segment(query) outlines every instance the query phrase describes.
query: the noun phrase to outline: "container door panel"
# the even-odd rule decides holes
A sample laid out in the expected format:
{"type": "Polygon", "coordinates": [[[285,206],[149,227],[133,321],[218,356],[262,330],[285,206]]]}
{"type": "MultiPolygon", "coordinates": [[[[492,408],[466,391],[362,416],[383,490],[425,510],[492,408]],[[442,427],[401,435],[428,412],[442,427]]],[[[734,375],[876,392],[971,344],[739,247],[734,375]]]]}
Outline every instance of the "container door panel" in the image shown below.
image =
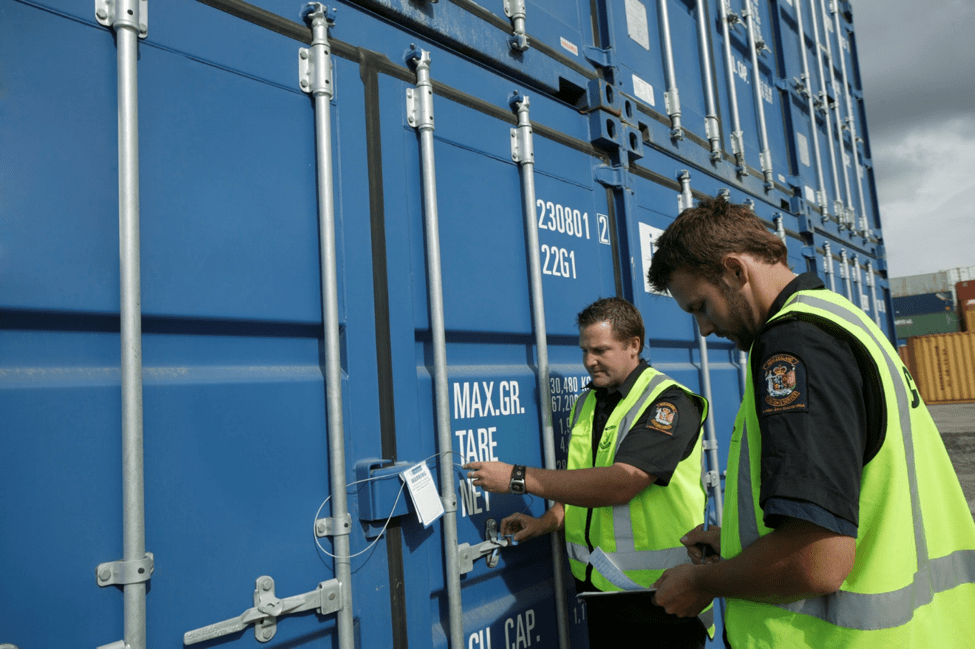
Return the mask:
{"type": "MultiPolygon", "coordinates": [[[[434,149],[453,455],[440,461],[500,460],[543,466],[539,403],[534,367],[534,341],[519,168],[511,159],[512,112],[506,106],[511,84],[474,69],[459,73],[457,60],[441,50],[431,54],[431,75],[436,82],[438,69],[477,80],[483,94],[458,102],[453,88],[440,88],[434,97],[434,149]]],[[[531,216],[540,230],[539,250],[552,356],[562,358],[569,349],[565,363],[553,368],[553,407],[564,414],[580,387],[581,374],[574,317],[589,301],[614,292],[613,254],[606,240],[600,243],[600,217],[609,213],[605,189],[593,180],[593,167],[600,163],[584,142],[564,134],[541,135],[553,121],[585,122],[576,111],[540,97],[531,97],[533,114],[541,115],[534,137],[536,200],[531,216]]],[[[429,328],[429,293],[420,176],[420,147],[415,130],[407,124],[405,95],[410,83],[383,75],[379,76],[389,286],[391,328],[399,461],[417,462],[436,455],[432,340],[429,328]]],[[[557,641],[549,543],[545,539],[503,551],[500,566],[492,571],[480,559],[462,579],[465,638],[475,646],[517,641],[546,644],[557,641]]],[[[423,571],[407,569],[405,586],[407,617],[428,620],[408,632],[421,646],[445,644],[447,614],[440,523],[426,530],[410,514],[402,522],[404,546],[410,548],[407,564],[417,560],[430,569],[423,571]]],[[[458,471],[458,541],[474,545],[484,540],[486,523],[522,510],[541,516],[546,504],[538,498],[486,494],[458,471]]],[[[574,625],[577,636],[585,627],[574,625]]]]}

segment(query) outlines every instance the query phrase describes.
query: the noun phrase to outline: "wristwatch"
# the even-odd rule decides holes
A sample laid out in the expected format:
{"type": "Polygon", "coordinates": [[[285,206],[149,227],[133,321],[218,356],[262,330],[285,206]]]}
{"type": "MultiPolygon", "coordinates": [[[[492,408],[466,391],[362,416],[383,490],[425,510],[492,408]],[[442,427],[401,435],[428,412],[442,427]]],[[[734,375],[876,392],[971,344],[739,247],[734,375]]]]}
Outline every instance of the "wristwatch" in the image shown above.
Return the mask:
{"type": "Polygon", "coordinates": [[[526,474],[526,467],[522,465],[514,465],[512,469],[511,476],[509,484],[510,492],[514,494],[525,494],[526,492],[525,478],[526,474]]]}

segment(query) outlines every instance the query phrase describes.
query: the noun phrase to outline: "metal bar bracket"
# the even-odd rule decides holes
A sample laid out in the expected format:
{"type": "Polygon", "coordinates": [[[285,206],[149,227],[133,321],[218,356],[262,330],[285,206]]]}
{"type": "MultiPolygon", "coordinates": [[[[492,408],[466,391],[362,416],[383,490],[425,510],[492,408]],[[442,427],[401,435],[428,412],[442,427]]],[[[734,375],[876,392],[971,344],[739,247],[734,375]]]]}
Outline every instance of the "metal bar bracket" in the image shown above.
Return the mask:
{"type": "Polygon", "coordinates": [[[519,119],[519,126],[510,130],[512,160],[517,163],[534,163],[533,132],[531,125],[527,118],[527,114],[530,104],[529,97],[515,92],[509,102],[513,109],[518,110],[520,118],[523,109],[526,116],[524,120],[519,119]]]}
{"type": "Polygon", "coordinates": [[[122,560],[100,564],[96,569],[96,581],[100,587],[141,583],[149,580],[154,569],[153,553],[147,552],[142,560],[126,561],[122,560]]]}
{"type": "Polygon", "coordinates": [[[351,514],[347,512],[342,516],[335,518],[322,518],[317,520],[315,526],[315,533],[317,537],[340,536],[350,535],[351,529],[351,514]]]}
{"type": "Polygon", "coordinates": [[[481,557],[486,557],[486,563],[488,567],[493,569],[498,565],[500,548],[510,546],[511,542],[508,538],[499,536],[496,519],[491,518],[486,521],[485,530],[485,541],[473,546],[466,543],[458,544],[459,571],[461,575],[466,574],[472,571],[474,562],[481,557]]]}
{"type": "Polygon", "coordinates": [[[316,589],[307,593],[282,599],[276,597],[274,591],[274,581],[269,575],[257,578],[253,598],[254,606],[235,618],[184,633],[184,644],[189,645],[224,636],[242,630],[253,623],[256,639],[262,643],[270,641],[276,633],[277,618],[284,615],[312,610],[316,610],[321,616],[336,612],[342,608],[342,586],[338,579],[333,579],[320,583],[316,589]]]}
{"type": "Polygon", "coordinates": [[[326,35],[328,27],[335,25],[336,9],[314,2],[305,5],[301,11],[302,19],[313,24],[313,35],[312,48],[299,48],[299,86],[303,92],[313,95],[326,95],[330,100],[333,96],[332,69],[329,44],[326,35]],[[314,24],[315,19],[324,20],[324,30],[315,31],[314,24]]]}
{"type": "Polygon", "coordinates": [[[528,37],[526,31],[526,4],[525,0],[504,0],[504,11],[506,16],[511,20],[513,29],[513,34],[509,39],[509,47],[515,51],[524,51],[529,49],[528,37]]]}
{"type": "Polygon", "coordinates": [[[148,33],[148,0],[95,0],[95,14],[97,22],[104,26],[115,29],[126,26],[131,27],[137,31],[140,38],[146,38],[148,33]]]}

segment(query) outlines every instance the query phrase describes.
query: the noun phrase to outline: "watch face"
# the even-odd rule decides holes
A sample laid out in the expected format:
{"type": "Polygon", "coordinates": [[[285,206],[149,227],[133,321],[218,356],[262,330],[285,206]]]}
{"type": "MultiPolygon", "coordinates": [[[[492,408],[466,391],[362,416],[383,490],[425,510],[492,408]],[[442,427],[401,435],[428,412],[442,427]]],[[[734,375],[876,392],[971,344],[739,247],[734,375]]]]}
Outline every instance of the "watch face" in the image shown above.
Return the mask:
{"type": "Polygon", "coordinates": [[[511,492],[515,494],[525,494],[525,485],[523,480],[512,480],[510,486],[511,492]]]}

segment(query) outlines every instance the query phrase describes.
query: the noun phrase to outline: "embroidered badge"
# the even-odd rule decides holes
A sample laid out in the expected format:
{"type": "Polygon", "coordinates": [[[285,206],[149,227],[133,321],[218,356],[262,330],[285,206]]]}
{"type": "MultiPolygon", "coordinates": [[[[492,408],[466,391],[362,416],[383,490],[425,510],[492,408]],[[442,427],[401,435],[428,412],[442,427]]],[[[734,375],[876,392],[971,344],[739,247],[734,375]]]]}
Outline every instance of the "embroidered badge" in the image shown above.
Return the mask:
{"type": "Polygon", "coordinates": [[[805,367],[797,357],[787,354],[775,354],[765,360],[761,368],[762,382],[761,393],[758,404],[760,414],[765,415],[781,412],[808,410],[808,394],[806,388],[805,367]]]}
{"type": "Polygon", "coordinates": [[[602,437],[600,441],[599,448],[600,452],[606,450],[610,445],[613,440],[613,436],[612,434],[616,427],[616,425],[609,425],[604,428],[602,437]]]}
{"type": "Polygon", "coordinates": [[[661,401],[652,405],[653,410],[652,414],[647,423],[647,428],[657,430],[672,436],[674,428],[677,424],[678,411],[675,405],[669,402],[661,401]]]}

